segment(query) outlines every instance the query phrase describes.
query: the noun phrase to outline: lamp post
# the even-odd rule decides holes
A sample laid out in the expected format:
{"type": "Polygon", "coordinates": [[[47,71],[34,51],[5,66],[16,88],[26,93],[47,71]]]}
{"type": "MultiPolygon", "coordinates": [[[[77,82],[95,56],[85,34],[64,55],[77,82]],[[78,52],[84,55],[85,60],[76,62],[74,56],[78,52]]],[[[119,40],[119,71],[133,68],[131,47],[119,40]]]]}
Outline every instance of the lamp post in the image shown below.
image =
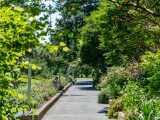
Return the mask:
{"type": "Polygon", "coordinates": [[[31,92],[31,72],[32,70],[31,65],[28,69],[28,83],[27,96],[27,103],[30,104],[30,100],[31,92]]]}
{"type": "MultiPolygon", "coordinates": [[[[30,104],[30,100],[31,92],[31,76],[32,68],[30,64],[28,70],[28,82],[27,95],[27,103],[30,104]]],[[[28,52],[28,56],[30,57],[31,55],[31,51],[33,50],[29,49],[28,52]]],[[[29,58],[29,64],[31,63],[31,59],[29,58]]]]}

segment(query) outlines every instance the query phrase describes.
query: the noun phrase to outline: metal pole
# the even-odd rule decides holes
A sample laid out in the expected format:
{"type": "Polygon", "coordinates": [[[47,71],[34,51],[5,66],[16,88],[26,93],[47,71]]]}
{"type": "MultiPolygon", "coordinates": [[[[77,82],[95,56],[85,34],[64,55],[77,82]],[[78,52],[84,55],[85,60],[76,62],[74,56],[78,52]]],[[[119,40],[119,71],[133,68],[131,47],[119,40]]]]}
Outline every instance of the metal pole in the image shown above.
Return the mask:
{"type": "Polygon", "coordinates": [[[31,92],[31,67],[29,67],[28,70],[28,85],[27,98],[27,103],[30,104],[30,100],[31,92]]]}
{"type": "Polygon", "coordinates": [[[59,67],[58,77],[59,75],[59,82],[61,85],[61,69],[59,67]]]}
{"type": "Polygon", "coordinates": [[[50,3],[49,7],[50,11],[49,15],[50,17],[50,41],[52,41],[52,36],[51,32],[52,26],[52,20],[51,11],[51,7],[52,7],[50,3]]]}
{"type": "Polygon", "coordinates": [[[73,82],[75,78],[74,70],[74,68],[72,72],[73,76],[73,82]]]}

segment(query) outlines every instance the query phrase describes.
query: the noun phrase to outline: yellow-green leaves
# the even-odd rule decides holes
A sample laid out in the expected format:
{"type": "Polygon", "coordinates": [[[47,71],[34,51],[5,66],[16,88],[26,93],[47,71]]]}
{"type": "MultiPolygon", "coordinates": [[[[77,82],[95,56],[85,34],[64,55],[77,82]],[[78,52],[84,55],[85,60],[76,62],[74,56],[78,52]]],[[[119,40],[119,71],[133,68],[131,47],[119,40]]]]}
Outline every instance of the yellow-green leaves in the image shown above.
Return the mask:
{"type": "Polygon", "coordinates": [[[63,47],[63,51],[68,52],[69,50],[69,48],[67,47],[63,47]]]}
{"type": "Polygon", "coordinates": [[[29,47],[28,52],[30,52],[31,54],[32,50],[31,47],[30,49],[29,47]]]}
{"type": "Polygon", "coordinates": [[[51,45],[48,49],[50,53],[52,53],[58,50],[58,46],[54,45],[52,47],[51,45]]]}
{"type": "MultiPolygon", "coordinates": [[[[32,19],[36,15],[33,15],[32,10],[28,11],[27,10],[20,7],[14,7],[14,6],[15,0],[11,0],[6,2],[8,3],[4,5],[1,5],[0,12],[0,72],[0,91],[2,91],[2,93],[0,96],[0,101],[2,101],[5,99],[9,100],[12,97],[17,97],[21,99],[24,96],[20,95],[15,95],[10,92],[10,81],[15,79],[17,80],[21,71],[18,71],[15,69],[20,68],[24,68],[28,69],[28,67],[32,67],[33,70],[39,70],[42,68],[34,64],[30,64],[29,61],[24,61],[25,57],[25,53],[32,52],[32,48],[39,45],[38,39],[43,35],[39,34],[43,32],[36,33],[39,29],[40,30],[46,26],[41,24],[40,23],[37,19],[32,19]],[[7,5],[11,2],[14,2],[13,4],[7,5]],[[6,75],[7,71],[11,75],[6,75]]],[[[8,118],[7,117],[12,115],[12,110],[15,105],[11,106],[5,105],[9,103],[3,102],[2,102],[1,106],[0,115],[0,119],[4,120],[8,118]]],[[[1,0],[0,0],[1,3],[3,1],[1,0]]],[[[13,119],[11,118],[13,117],[9,118],[8,119],[13,119]]],[[[34,6],[32,6],[33,10],[34,6]]],[[[38,7],[36,10],[38,11],[38,7]]]]}
{"type": "Polygon", "coordinates": [[[63,51],[68,52],[69,50],[69,48],[65,46],[67,45],[63,42],[61,42],[59,43],[62,48],[63,51]]]}
{"type": "Polygon", "coordinates": [[[138,15],[138,12],[134,10],[130,10],[129,9],[128,14],[130,14],[134,16],[138,15]]]}
{"type": "Polygon", "coordinates": [[[14,7],[14,10],[21,12],[25,10],[24,9],[20,7],[14,7]]]}
{"type": "Polygon", "coordinates": [[[36,65],[37,64],[31,64],[32,70],[41,70],[42,68],[41,67],[36,65]]]}
{"type": "Polygon", "coordinates": [[[49,42],[47,42],[46,45],[48,49],[49,52],[52,53],[58,50],[58,46],[56,45],[51,45],[51,43],[49,42]]]}
{"type": "Polygon", "coordinates": [[[18,98],[20,99],[24,99],[26,97],[24,95],[20,94],[18,94],[18,98]]]}
{"type": "Polygon", "coordinates": [[[36,65],[37,64],[32,64],[28,62],[30,61],[25,61],[21,63],[21,68],[29,69],[27,68],[31,67],[32,69],[33,70],[41,70],[41,67],[36,65]]]}
{"type": "Polygon", "coordinates": [[[53,53],[59,50],[64,50],[62,51],[68,52],[70,50],[66,45],[64,42],[60,42],[59,45],[51,45],[51,43],[49,42],[47,43],[46,44],[46,45],[48,49],[49,52],[52,53],[53,53]]]}
{"type": "Polygon", "coordinates": [[[38,67],[34,64],[31,65],[32,69],[32,70],[36,70],[37,68],[38,67]]]}
{"type": "Polygon", "coordinates": [[[61,44],[59,45],[63,47],[67,45],[63,42],[58,43],[61,44]]]}
{"type": "Polygon", "coordinates": [[[83,41],[81,40],[79,40],[79,44],[82,45],[83,45],[83,41]]]}

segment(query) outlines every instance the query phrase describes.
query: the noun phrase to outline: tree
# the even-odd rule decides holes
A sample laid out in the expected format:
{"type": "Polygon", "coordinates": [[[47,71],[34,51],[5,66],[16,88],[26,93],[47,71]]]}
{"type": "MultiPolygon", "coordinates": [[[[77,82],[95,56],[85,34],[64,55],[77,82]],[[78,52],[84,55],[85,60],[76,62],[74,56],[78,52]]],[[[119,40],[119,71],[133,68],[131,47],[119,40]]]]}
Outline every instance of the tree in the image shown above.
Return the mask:
{"type": "Polygon", "coordinates": [[[40,14],[42,10],[39,5],[38,2],[31,2],[27,1],[26,3],[27,5],[28,3],[27,8],[24,6],[20,6],[23,5],[19,0],[15,1],[12,1],[8,0],[6,1],[0,1],[0,7],[1,5],[0,12],[0,27],[1,25],[0,32],[0,94],[0,119],[5,120],[11,119],[14,120],[14,115],[16,106],[15,104],[11,104],[11,101],[10,101],[12,97],[17,97],[17,94],[13,92],[10,88],[10,80],[8,76],[6,75],[14,73],[15,70],[21,67],[22,63],[21,56],[25,56],[25,52],[29,49],[39,45],[39,39],[42,34],[38,31],[43,29],[45,26],[45,22],[42,26],[41,21],[36,20],[35,17],[36,16],[40,14]],[[35,10],[34,12],[31,10],[35,10]]]}
{"type": "MultiPolygon", "coordinates": [[[[130,4],[134,1],[113,1],[107,0],[109,1],[102,0],[99,5],[98,10],[93,12],[92,13],[85,21],[86,21],[86,25],[82,28],[81,33],[81,39],[84,43],[81,50],[81,54],[83,55],[90,46],[95,46],[89,51],[95,51],[90,54],[91,55],[95,56],[92,58],[99,59],[105,59],[106,63],[107,66],[118,65],[126,64],[126,62],[131,61],[135,61],[133,60],[139,61],[141,55],[143,55],[145,51],[150,50],[148,51],[153,51],[157,49],[159,45],[158,34],[157,34],[159,30],[159,21],[157,13],[158,14],[156,9],[154,9],[154,15],[152,10],[148,9],[152,7],[147,3],[143,3],[145,2],[140,1],[137,9],[135,9],[135,6],[130,6],[130,4]],[[98,55],[98,51],[99,52],[103,54],[98,58],[94,55],[98,55]],[[144,9],[140,6],[146,6],[144,9]],[[96,45],[94,41],[98,41],[96,45]]],[[[82,57],[87,60],[84,60],[92,63],[96,62],[93,60],[89,61],[89,60],[82,56],[82,57]]],[[[158,4],[155,4],[158,8],[158,4]]]]}
{"type": "Polygon", "coordinates": [[[70,0],[56,0],[56,4],[57,6],[56,8],[59,13],[60,13],[61,17],[62,18],[58,19],[57,18],[56,29],[53,34],[53,38],[58,41],[62,40],[66,43],[69,48],[70,46],[71,51],[68,55],[67,57],[70,62],[76,59],[77,59],[78,55],[79,43],[78,39],[79,37],[79,29],[85,24],[83,20],[83,19],[85,16],[89,16],[92,11],[96,9],[98,0],[76,0],[78,1],[70,0]]]}

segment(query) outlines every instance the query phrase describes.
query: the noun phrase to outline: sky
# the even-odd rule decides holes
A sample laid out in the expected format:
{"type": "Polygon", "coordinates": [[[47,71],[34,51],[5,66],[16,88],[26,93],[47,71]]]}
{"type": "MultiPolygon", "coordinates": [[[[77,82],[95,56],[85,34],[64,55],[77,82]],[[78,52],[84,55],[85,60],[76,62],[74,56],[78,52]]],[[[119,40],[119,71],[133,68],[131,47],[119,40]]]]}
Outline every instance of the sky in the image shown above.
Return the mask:
{"type": "MultiPolygon", "coordinates": [[[[53,30],[55,27],[56,19],[59,18],[60,18],[60,16],[58,12],[53,13],[55,14],[51,14],[51,22],[53,30]]],[[[47,6],[52,5],[54,9],[55,6],[55,3],[51,0],[43,0],[41,1],[47,5],[47,6]]],[[[44,41],[40,40],[40,41],[43,45],[46,41],[49,42],[49,40],[50,36],[46,36],[45,39],[47,40],[44,41]]],[[[45,13],[42,13],[39,17],[43,16],[45,13]]],[[[50,19],[50,18],[49,17],[49,19],[50,19]]]]}
{"type": "MultiPolygon", "coordinates": [[[[56,19],[59,18],[60,18],[60,16],[58,12],[56,12],[50,16],[53,18],[51,18],[52,20],[52,27],[54,28],[55,27],[56,19]]],[[[47,6],[52,5],[54,9],[55,6],[55,3],[51,0],[43,0],[41,1],[47,5],[47,6]]]]}

